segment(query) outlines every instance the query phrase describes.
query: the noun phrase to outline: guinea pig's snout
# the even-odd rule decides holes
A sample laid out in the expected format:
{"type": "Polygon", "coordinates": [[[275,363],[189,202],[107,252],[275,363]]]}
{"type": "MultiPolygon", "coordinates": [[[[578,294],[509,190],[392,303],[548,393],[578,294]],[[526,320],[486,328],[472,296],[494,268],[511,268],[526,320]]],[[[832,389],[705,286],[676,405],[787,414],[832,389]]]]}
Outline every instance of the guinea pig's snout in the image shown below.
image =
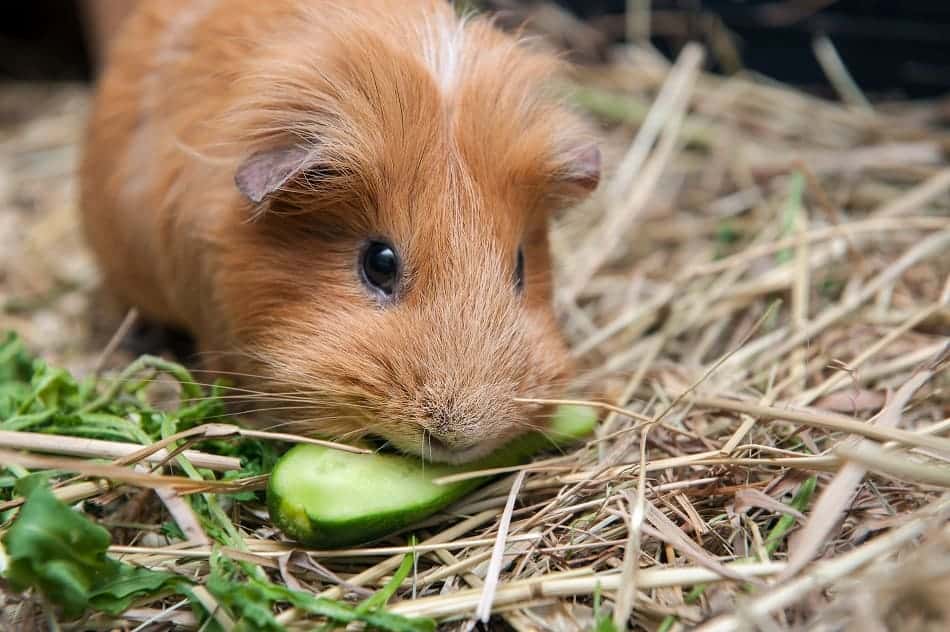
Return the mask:
{"type": "Polygon", "coordinates": [[[425,431],[422,448],[422,457],[434,461],[452,463],[462,463],[476,459],[489,453],[497,446],[497,442],[487,440],[483,437],[473,435],[467,436],[463,433],[458,432],[440,433],[425,431]]]}
{"type": "Polygon", "coordinates": [[[463,452],[479,444],[473,438],[464,436],[460,437],[456,435],[440,435],[430,432],[426,436],[426,448],[430,448],[440,453],[447,452],[463,452]]]}
{"type": "Polygon", "coordinates": [[[449,423],[432,424],[437,428],[427,431],[427,439],[433,448],[437,448],[441,450],[464,451],[469,449],[478,445],[481,439],[474,430],[466,431],[459,427],[464,424],[455,424],[449,423]]]}
{"type": "Polygon", "coordinates": [[[484,456],[499,446],[511,436],[511,432],[505,432],[513,426],[508,422],[512,412],[496,401],[494,405],[487,401],[461,401],[453,397],[431,399],[427,398],[422,405],[424,415],[422,445],[423,456],[432,460],[455,463],[465,462],[484,456]]]}

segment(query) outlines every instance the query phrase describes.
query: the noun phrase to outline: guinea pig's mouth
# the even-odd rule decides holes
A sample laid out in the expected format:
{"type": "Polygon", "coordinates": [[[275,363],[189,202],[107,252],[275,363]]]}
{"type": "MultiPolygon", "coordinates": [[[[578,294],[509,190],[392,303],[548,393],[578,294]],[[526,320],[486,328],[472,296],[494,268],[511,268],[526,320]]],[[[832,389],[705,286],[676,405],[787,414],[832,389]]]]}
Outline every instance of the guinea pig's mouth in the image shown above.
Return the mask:
{"type": "Polygon", "coordinates": [[[429,461],[446,463],[456,465],[470,462],[489,454],[501,446],[492,442],[481,443],[464,449],[453,448],[449,447],[436,438],[431,436],[423,447],[423,458],[429,461]]]}
{"type": "Polygon", "coordinates": [[[436,437],[426,434],[418,443],[408,444],[401,440],[391,439],[375,434],[365,436],[367,441],[375,446],[378,452],[398,453],[419,458],[429,462],[456,465],[467,463],[488,455],[503,445],[503,443],[489,442],[483,442],[473,446],[461,449],[448,446],[436,437]]]}

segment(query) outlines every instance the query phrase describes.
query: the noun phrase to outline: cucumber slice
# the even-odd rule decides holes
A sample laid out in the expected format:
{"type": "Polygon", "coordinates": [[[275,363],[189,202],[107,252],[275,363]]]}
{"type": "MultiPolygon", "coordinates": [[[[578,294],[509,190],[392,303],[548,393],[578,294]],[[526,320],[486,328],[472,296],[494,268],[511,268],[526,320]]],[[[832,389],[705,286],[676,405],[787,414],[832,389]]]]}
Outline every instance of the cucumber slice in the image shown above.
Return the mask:
{"type": "Polygon", "coordinates": [[[433,514],[487,482],[490,477],[480,477],[438,486],[433,480],[458,473],[523,464],[539,451],[575,441],[591,433],[597,423],[597,412],[590,408],[579,406],[562,406],[557,409],[550,427],[544,433],[536,432],[518,438],[489,456],[464,465],[427,464],[415,457],[387,454],[361,455],[303,443],[288,451],[276,464],[269,481],[267,497],[271,519],[289,537],[311,547],[328,548],[361,544],[405,528],[433,514]]]}

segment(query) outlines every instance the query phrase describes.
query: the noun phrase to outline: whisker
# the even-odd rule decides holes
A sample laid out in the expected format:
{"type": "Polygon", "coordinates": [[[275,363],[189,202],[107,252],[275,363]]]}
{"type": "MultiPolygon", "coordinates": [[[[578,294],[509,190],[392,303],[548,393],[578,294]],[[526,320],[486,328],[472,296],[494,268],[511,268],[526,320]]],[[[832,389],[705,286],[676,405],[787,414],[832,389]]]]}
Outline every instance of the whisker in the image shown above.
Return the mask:
{"type": "MultiPolygon", "coordinates": [[[[192,381],[186,384],[201,386],[210,388],[214,387],[237,392],[225,395],[208,395],[201,397],[193,397],[183,398],[182,402],[197,402],[217,399],[228,400],[237,400],[246,399],[251,401],[255,399],[284,401],[311,404],[315,405],[328,404],[335,406],[343,406],[353,408],[368,408],[367,406],[354,402],[341,402],[339,397],[330,396],[318,391],[264,391],[253,389],[192,381]]],[[[136,382],[157,383],[161,381],[155,378],[129,378],[123,381],[130,383],[136,382]]]]}
{"type": "Polygon", "coordinates": [[[258,429],[265,431],[275,431],[279,429],[285,429],[298,424],[301,422],[294,420],[291,420],[278,423],[269,424],[265,425],[255,425],[258,429]]]}
{"type": "Polygon", "coordinates": [[[293,406],[279,406],[259,408],[248,410],[242,410],[225,412],[220,414],[206,416],[205,419],[217,419],[231,417],[250,417],[264,412],[281,411],[306,410],[312,410],[312,406],[295,405],[293,406]]]}
{"type": "MultiPolygon", "coordinates": [[[[196,402],[217,399],[223,399],[245,397],[299,398],[300,401],[313,401],[311,394],[299,391],[264,391],[242,387],[238,387],[213,383],[193,381],[183,383],[190,386],[199,386],[204,388],[238,392],[239,394],[218,395],[210,394],[199,397],[183,397],[182,402],[196,402]]],[[[132,377],[133,378],[118,379],[103,378],[103,382],[117,383],[115,382],[156,384],[164,381],[157,378],[132,377]]]]}
{"type": "MultiPolygon", "coordinates": [[[[126,378],[120,378],[117,376],[104,376],[99,379],[100,382],[113,384],[118,383],[160,383],[164,381],[154,377],[142,377],[138,376],[126,378]]],[[[198,386],[206,388],[219,388],[229,390],[238,390],[252,392],[260,392],[244,388],[215,383],[200,382],[192,380],[183,383],[190,386],[198,386]]],[[[175,383],[174,378],[168,378],[168,383],[172,384],[175,383]]]]}
{"type": "Polygon", "coordinates": [[[274,428],[292,424],[310,423],[314,423],[322,421],[337,421],[342,420],[359,421],[363,419],[362,417],[350,414],[324,414],[287,420],[282,422],[271,424],[266,427],[270,428],[274,428]]]}
{"type": "Polygon", "coordinates": [[[321,416],[319,417],[313,417],[290,420],[281,424],[275,424],[268,427],[271,428],[276,428],[286,425],[309,426],[313,426],[323,422],[345,421],[358,422],[362,419],[358,417],[350,416],[321,416]]]}
{"type": "Polygon", "coordinates": [[[310,404],[317,403],[313,400],[304,398],[290,397],[280,394],[268,395],[270,394],[244,394],[242,395],[233,395],[204,398],[188,398],[185,402],[205,401],[219,399],[231,402],[250,401],[271,401],[301,403],[310,404]]]}

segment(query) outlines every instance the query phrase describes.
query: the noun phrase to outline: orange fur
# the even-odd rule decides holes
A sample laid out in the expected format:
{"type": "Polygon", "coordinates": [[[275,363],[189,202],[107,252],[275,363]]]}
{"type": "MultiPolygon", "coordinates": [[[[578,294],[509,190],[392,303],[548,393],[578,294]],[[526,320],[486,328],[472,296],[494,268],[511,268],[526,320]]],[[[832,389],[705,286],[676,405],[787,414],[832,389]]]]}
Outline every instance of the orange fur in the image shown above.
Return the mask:
{"type": "Polygon", "coordinates": [[[86,232],[112,290],[150,317],[194,332],[213,369],[243,373],[250,388],[289,395],[287,415],[298,431],[339,436],[371,432],[401,448],[440,460],[470,460],[540,422],[512,398],[550,396],[567,374],[566,354],[552,311],[546,223],[549,211],[582,195],[596,181],[582,158],[589,141],[578,121],[546,92],[546,83],[558,70],[556,62],[497,30],[483,17],[460,21],[443,0],[312,0],[155,0],[143,2],[117,38],[97,95],[81,170],[81,202],[86,232]],[[292,145],[307,155],[307,166],[256,207],[241,196],[233,178],[249,155],[292,145]],[[383,306],[364,289],[358,274],[358,254],[365,240],[380,235],[395,243],[405,263],[404,291],[395,303],[383,306]],[[516,251],[524,243],[527,277],[523,295],[512,287],[516,251]]]}

